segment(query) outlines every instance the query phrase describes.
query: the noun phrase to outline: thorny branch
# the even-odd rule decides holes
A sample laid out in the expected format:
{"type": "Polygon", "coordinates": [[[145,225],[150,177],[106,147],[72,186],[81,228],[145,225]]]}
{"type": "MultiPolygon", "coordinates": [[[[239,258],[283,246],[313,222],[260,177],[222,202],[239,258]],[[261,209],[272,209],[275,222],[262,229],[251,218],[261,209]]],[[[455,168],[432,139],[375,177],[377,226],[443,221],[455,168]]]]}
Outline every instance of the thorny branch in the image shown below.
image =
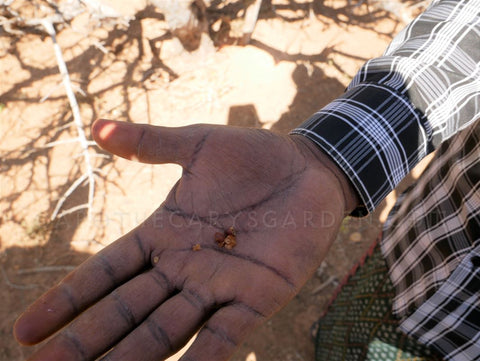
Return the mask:
{"type": "Polygon", "coordinates": [[[23,35],[25,31],[32,29],[42,32],[46,30],[43,26],[43,22],[47,21],[52,24],[57,25],[68,25],[74,18],[83,13],[88,13],[91,19],[102,22],[111,21],[117,24],[128,26],[130,18],[124,16],[113,9],[103,4],[96,0],[70,0],[59,5],[50,0],[46,0],[40,1],[37,5],[43,16],[39,18],[26,18],[10,6],[14,3],[14,0],[0,0],[0,25],[4,31],[13,35],[23,35]]]}
{"type": "Polygon", "coordinates": [[[110,20],[127,26],[129,19],[121,15],[113,9],[95,0],[72,0],[58,4],[51,0],[39,1],[36,5],[42,16],[38,18],[28,18],[22,15],[11,6],[15,0],[0,0],[0,26],[6,33],[16,36],[21,36],[26,32],[45,33],[51,37],[58,67],[71,109],[77,136],[67,141],[50,142],[46,147],[52,147],[66,143],[79,143],[82,149],[81,154],[86,168],[84,174],[74,181],[64,194],[59,199],[51,216],[51,220],[82,209],[87,209],[89,220],[91,216],[95,191],[95,174],[98,170],[93,167],[91,159],[96,156],[90,153],[90,146],[95,144],[87,139],[78,104],[61,48],[56,39],[57,32],[55,26],[66,26],[77,16],[87,11],[92,19],[99,21],[110,20]],[[64,211],[60,213],[65,202],[72,193],[85,182],[88,183],[88,198],[87,203],[64,211]]]}
{"type": "MultiPolygon", "coordinates": [[[[56,58],[59,69],[72,111],[74,122],[78,135],[77,139],[82,148],[82,153],[86,168],[85,178],[88,179],[89,188],[88,197],[88,214],[91,215],[93,200],[95,189],[95,181],[94,172],[89,152],[89,142],[86,137],[77,100],[73,90],[68,70],[63,57],[61,49],[56,40],[56,32],[52,23],[48,20],[43,19],[42,24],[43,26],[52,39],[56,58]]],[[[51,217],[52,221],[56,218],[66,198],[67,197],[62,197],[59,201],[51,217]]],[[[75,183],[78,187],[82,182],[77,182],[75,183]]],[[[73,192],[74,189],[70,190],[73,192]]]]}

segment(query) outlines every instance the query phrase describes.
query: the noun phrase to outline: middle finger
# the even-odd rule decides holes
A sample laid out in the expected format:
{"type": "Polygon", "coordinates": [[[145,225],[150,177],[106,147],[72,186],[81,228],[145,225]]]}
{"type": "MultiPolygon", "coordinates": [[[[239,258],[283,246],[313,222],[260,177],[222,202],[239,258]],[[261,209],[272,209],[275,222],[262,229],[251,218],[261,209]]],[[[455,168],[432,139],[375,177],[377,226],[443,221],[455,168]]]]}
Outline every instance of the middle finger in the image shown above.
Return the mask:
{"type": "Polygon", "coordinates": [[[187,343],[189,339],[200,327],[203,322],[213,309],[215,303],[210,295],[200,287],[196,289],[192,288],[185,288],[178,294],[168,300],[156,310],[138,327],[117,345],[102,361],[152,361],[166,358],[176,352],[187,343]]]}

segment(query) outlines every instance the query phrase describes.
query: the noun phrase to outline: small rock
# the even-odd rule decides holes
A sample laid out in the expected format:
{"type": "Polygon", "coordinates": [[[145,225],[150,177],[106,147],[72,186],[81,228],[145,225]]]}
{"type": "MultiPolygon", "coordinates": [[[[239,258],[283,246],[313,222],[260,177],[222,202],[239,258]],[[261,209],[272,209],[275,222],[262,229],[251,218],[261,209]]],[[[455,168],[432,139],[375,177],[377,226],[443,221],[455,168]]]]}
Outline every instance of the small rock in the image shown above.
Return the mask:
{"type": "Polygon", "coordinates": [[[362,239],[362,234],[359,232],[354,232],[352,233],[351,233],[349,237],[350,241],[354,242],[357,243],[355,242],[360,242],[362,239]]]}

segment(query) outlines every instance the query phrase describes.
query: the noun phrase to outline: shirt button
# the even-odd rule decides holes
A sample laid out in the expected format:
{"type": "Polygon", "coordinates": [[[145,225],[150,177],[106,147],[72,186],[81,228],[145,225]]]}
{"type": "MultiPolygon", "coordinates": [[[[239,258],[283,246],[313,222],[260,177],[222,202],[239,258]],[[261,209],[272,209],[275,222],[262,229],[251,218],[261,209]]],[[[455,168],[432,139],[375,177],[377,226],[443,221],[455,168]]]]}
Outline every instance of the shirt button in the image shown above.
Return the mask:
{"type": "Polygon", "coordinates": [[[480,256],[472,256],[470,260],[473,266],[478,268],[479,266],[480,268],[480,256]]]}

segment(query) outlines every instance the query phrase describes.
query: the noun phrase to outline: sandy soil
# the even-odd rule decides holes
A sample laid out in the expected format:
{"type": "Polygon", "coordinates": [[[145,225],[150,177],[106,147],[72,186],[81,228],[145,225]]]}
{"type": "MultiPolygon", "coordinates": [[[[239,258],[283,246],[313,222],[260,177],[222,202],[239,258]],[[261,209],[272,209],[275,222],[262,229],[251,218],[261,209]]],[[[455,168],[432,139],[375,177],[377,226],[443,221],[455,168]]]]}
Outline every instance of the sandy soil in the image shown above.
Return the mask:
{"type": "MultiPolygon", "coordinates": [[[[89,125],[98,117],[171,126],[199,123],[211,123],[264,128],[286,133],[341,93],[364,61],[380,54],[410,14],[406,3],[399,3],[394,14],[363,2],[337,0],[319,1],[265,1],[250,45],[243,47],[232,45],[213,46],[210,36],[204,33],[200,49],[187,53],[176,39],[169,36],[162,15],[144,1],[107,1],[123,14],[135,16],[128,28],[106,26],[95,29],[86,15],[77,16],[70,27],[58,31],[58,39],[73,82],[86,135],[90,139],[89,125]]],[[[0,30],[0,243],[0,361],[24,360],[34,348],[21,347],[11,337],[13,321],[29,304],[82,261],[135,226],[159,205],[181,173],[177,165],[146,166],[111,157],[92,144],[89,149],[94,168],[98,169],[90,220],[84,208],[51,221],[56,205],[86,170],[79,142],[70,141],[79,137],[59,74],[50,36],[32,33],[16,37],[0,30]]],[[[385,211],[394,199],[393,194],[374,214],[362,219],[346,219],[335,243],[323,266],[288,306],[250,336],[233,357],[233,361],[313,361],[313,344],[310,338],[310,327],[319,316],[335,287],[376,236],[386,215],[385,211]],[[319,289],[329,279],[334,281],[319,289]]],[[[88,200],[88,185],[82,185],[67,197],[59,213],[85,204],[88,200]]],[[[210,14],[212,22],[221,16],[235,19],[235,8],[226,7],[210,14]]],[[[28,10],[29,2],[16,1],[28,10]]]]}

